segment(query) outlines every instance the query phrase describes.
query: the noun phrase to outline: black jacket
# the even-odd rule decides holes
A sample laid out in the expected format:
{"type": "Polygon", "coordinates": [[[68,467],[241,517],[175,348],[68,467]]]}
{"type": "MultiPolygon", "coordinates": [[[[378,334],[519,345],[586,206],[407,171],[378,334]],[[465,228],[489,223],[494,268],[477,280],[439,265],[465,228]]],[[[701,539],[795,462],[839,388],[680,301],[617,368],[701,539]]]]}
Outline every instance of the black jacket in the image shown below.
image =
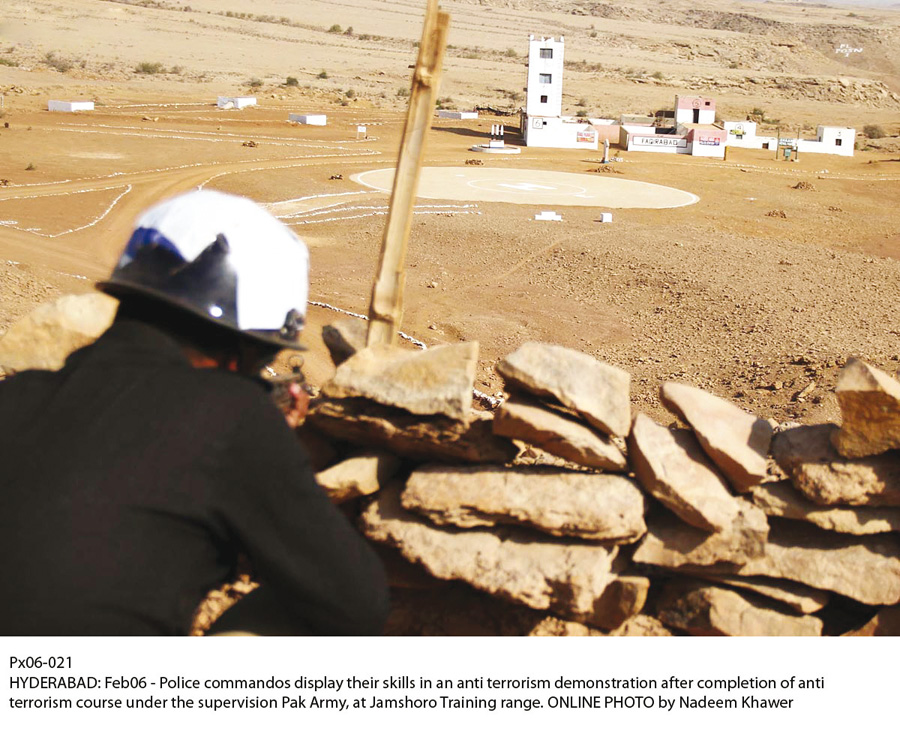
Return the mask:
{"type": "Polygon", "coordinates": [[[220,370],[193,368],[169,336],[141,322],[119,321],[95,343],[73,354],[60,372],[29,371],[0,382],[0,554],[7,572],[0,607],[0,635],[113,635],[184,634],[205,592],[231,576],[239,551],[248,555],[258,576],[303,627],[317,634],[379,634],[386,614],[387,594],[383,570],[375,554],[315,483],[307,456],[262,387],[249,379],[220,370]]]}

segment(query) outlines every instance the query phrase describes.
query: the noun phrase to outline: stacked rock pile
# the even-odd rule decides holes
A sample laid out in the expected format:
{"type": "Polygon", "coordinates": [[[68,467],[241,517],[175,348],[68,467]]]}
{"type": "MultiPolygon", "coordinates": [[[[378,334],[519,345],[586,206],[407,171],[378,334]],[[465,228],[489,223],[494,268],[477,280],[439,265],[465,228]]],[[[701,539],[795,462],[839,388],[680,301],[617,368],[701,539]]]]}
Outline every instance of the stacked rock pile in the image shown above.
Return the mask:
{"type": "MultiPolygon", "coordinates": [[[[472,400],[478,344],[466,343],[418,351],[393,347],[365,348],[365,323],[347,318],[322,332],[337,368],[297,434],[308,444],[321,486],[356,519],[367,536],[384,548],[399,600],[389,632],[660,635],[672,633],[750,635],[900,634],[900,382],[857,359],[849,359],[836,384],[843,425],[775,426],[699,388],[672,382],[660,386],[661,403],[674,415],[671,427],[631,411],[628,373],[573,350],[547,344],[527,343],[497,365],[511,397],[493,413],[477,409],[472,400]]],[[[96,337],[110,322],[116,302],[96,295],[65,299],[37,310],[0,339],[0,370],[58,369],[68,352],[96,337]]]]}
{"type": "Polygon", "coordinates": [[[887,634],[897,622],[900,584],[900,382],[854,358],[848,361],[836,384],[844,425],[776,427],[703,390],[674,382],[661,385],[660,396],[676,423],[666,428],[643,414],[631,416],[628,373],[572,349],[528,342],[497,365],[511,396],[493,415],[471,407],[478,344],[466,343],[417,351],[390,347],[353,350],[361,335],[339,322],[324,334],[339,366],[315,403],[304,432],[318,457],[332,457],[317,478],[338,502],[369,494],[357,506],[361,528],[372,541],[392,547],[435,579],[464,582],[477,590],[544,613],[543,633],[568,634],[601,630],[637,634],[798,635],[840,634],[866,625],[866,633],[887,634]]]}

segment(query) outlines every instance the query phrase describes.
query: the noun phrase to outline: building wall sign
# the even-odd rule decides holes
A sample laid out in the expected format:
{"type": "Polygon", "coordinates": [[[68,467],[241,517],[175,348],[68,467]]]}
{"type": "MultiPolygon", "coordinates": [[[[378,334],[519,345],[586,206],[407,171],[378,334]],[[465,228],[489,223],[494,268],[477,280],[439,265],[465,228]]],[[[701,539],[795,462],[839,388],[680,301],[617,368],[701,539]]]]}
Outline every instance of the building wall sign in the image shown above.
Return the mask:
{"type": "Polygon", "coordinates": [[[663,147],[668,147],[687,148],[687,140],[683,138],[650,137],[640,136],[635,136],[633,139],[634,144],[637,145],[652,147],[656,146],[663,147]]]}
{"type": "Polygon", "coordinates": [[[588,131],[578,131],[576,134],[576,142],[581,143],[594,143],[596,140],[596,131],[592,130],[588,131]]]}
{"type": "Polygon", "coordinates": [[[699,139],[699,145],[710,145],[717,146],[721,144],[721,139],[717,137],[705,137],[701,136],[699,139]]]}

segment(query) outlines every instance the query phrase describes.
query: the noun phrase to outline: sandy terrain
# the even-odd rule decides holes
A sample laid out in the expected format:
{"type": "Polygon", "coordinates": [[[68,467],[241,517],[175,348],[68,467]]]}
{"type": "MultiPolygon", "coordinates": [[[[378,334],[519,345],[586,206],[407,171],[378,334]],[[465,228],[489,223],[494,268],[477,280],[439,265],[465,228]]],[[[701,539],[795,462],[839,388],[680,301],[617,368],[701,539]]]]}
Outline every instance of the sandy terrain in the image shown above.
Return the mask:
{"type": "MultiPolygon", "coordinates": [[[[453,30],[441,98],[446,106],[516,108],[521,102],[527,34],[566,34],[566,108],[611,115],[670,108],[676,92],[691,90],[717,97],[722,116],[742,118],[754,110],[793,129],[821,124],[880,125],[886,135],[863,145],[853,159],[808,154],[798,163],[776,162],[768,151],[730,151],[728,162],[613,151],[625,159],[598,173],[598,154],[523,148],[521,156],[488,156],[476,173],[511,182],[533,170],[590,176],[601,190],[622,190],[628,181],[672,187],[700,198],[675,210],[555,205],[563,222],[534,222],[541,203],[462,196],[418,201],[410,246],[404,330],[429,344],[478,339],[482,347],[479,387],[493,394],[501,389],[491,365],[525,340],[547,340],[583,350],[631,371],[638,407],[667,420],[654,394],[660,381],[674,378],[703,386],[769,418],[819,421],[839,416],[829,392],[841,360],[855,353],[894,373],[900,366],[900,67],[900,11],[887,9],[800,7],[795,4],[668,3],[663,11],[599,2],[500,0],[493,2],[447,2],[453,30]],[[615,214],[611,225],[595,221],[607,208],[615,214]],[[834,53],[843,44],[862,52],[834,53]]],[[[424,2],[405,2],[173,1],[10,0],[0,11],[0,122],[0,205],[0,331],[35,304],[63,293],[85,291],[110,268],[138,212],[161,197],[202,185],[244,194],[266,203],[308,241],[312,254],[311,298],[356,313],[366,312],[389,195],[350,179],[395,164],[409,75],[424,2]],[[94,99],[96,111],[72,115],[45,112],[47,98],[94,99]],[[260,107],[239,111],[216,110],[216,94],[258,94],[260,107]],[[288,125],[289,112],[324,112],[330,117],[327,128],[288,125]],[[367,124],[369,139],[357,139],[356,125],[367,124]]],[[[477,121],[436,120],[428,145],[428,167],[463,167],[472,143],[486,140],[492,122],[504,122],[515,144],[514,118],[484,115],[477,121]]],[[[310,307],[308,372],[315,381],[326,379],[330,369],[317,330],[338,314],[321,307],[310,307]]]]}

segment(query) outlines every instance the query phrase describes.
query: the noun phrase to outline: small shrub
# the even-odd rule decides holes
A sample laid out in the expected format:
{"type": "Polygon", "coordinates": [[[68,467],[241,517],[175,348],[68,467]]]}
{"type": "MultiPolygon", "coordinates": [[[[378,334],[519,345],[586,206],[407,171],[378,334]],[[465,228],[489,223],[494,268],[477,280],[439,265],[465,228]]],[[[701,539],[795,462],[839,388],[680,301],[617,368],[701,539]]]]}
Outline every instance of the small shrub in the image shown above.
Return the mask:
{"type": "Polygon", "coordinates": [[[341,33],[343,29],[342,28],[339,24],[333,24],[328,30],[329,33],[341,33]]]}
{"type": "Polygon", "coordinates": [[[504,56],[511,58],[514,58],[518,56],[518,55],[515,49],[511,47],[508,47],[504,53],[504,56]]]}
{"type": "Polygon", "coordinates": [[[295,77],[289,75],[286,79],[285,86],[292,87],[299,87],[299,80],[295,77]]]}
{"type": "Polygon", "coordinates": [[[158,74],[164,72],[164,65],[160,62],[140,62],[135,68],[135,73],[146,74],[158,74]]]}
{"type": "Polygon", "coordinates": [[[352,99],[356,98],[356,94],[355,90],[351,88],[351,89],[346,90],[345,94],[345,98],[352,99]]]}
{"type": "Polygon", "coordinates": [[[0,58],[0,66],[13,67],[18,67],[18,63],[10,59],[4,58],[0,58]]]}
{"type": "Polygon", "coordinates": [[[327,71],[323,70],[317,75],[317,78],[322,79],[328,79],[329,77],[327,71]]]}
{"type": "Polygon", "coordinates": [[[36,170],[36,166],[32,163],[29,163],[25,170],[28,171],[32,171],[36,170]]]}
{"type": "Polygon", "coordinates": [[[662,72],[658,71],[656,71],[650,76],[653,78],[658,80],[662,80],[665,78],[662,72]]]}
{"type": "Polygon", "coordinates": [[[410,94],[410,89],[406,87],[402,87],[397,90],[397,96],[402,97],[408,97],[410,94]]]}
{"type": "Polygon", "coordinates": [[[591,31],[590,33],[590,37],[592,38],[596,38],[598,34],[597,33],[596,31],[591,31]]]}
{"type": "Polygon", "coordinates": [[[863,127],[863,133],[867,138],[872,139],[881,138],[886,137],[886,133],[881,126],[874,124],[870,124],[863,127]]]}
{"type": "Polygon", "coordinates": [[[257,89],[263,86],[263,82],[261,79],[253,77],[248,83],[249,88],[257,89]]]}
{"type": "Polygon", "coordinates": [[[67,60],[56,56],[55,52],[50,51],[45,56],[45,63],[52,68],[62,73],[65,73],[72,69],[73,64],[67,60]]]}
{"type": "Polygon", "coordinates": [[[756,107],[751,110],[750,115],[755,117],[764,118],[766,113],[763,109],[756,107]]]}
{"type": "Polygon", "coordinates": [[[349,26],[344,32],[344,35],[351,36],[353,35],[354,31],[353,27],[349,26]]]}

